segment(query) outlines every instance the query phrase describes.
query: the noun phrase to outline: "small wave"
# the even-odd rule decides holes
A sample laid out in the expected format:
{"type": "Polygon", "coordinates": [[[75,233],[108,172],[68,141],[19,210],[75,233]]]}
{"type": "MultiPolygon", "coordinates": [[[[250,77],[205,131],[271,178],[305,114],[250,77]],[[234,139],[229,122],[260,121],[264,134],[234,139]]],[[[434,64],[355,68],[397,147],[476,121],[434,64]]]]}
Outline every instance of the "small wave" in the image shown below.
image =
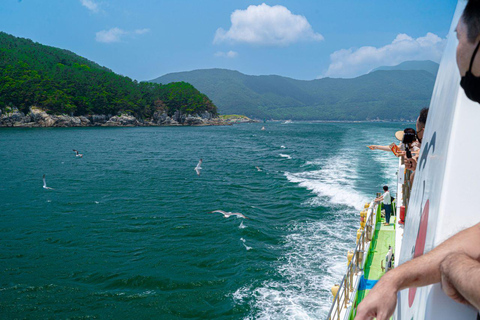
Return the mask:
{"type": "Polygon", "coordinates": [[[243,229],[248,227],[244,225],[243,222],[243,220],[239,226],[239,229],[243,229]]]}
{"type": "Polygon", "coordinates": [[[280,152],[279,156],[284,158],[291,159],[293,158],[291,156],[286,154],[281,154],[280,152]]]}
{"type": "Polygon", "coordinates": [[[283,145],[281,145],[280,148],[285,149],[287,148],[283,145]]]}

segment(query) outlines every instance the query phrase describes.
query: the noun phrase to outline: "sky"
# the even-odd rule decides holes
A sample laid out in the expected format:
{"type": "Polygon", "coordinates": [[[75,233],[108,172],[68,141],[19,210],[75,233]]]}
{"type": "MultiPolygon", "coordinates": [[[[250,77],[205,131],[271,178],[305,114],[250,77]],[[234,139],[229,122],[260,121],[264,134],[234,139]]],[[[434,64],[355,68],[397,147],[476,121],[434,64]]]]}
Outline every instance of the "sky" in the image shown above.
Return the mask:
{"type": "Polygon", "coordinates": [[[364,0],[283,0],[277,1],[229,0],[0,0],[0,31],[47,45],[69,50],[125,76],[141,81],[154,79],[167,73],[212,68],[225,68],[251,75],[278,75],[305,80],[327,77],[350,78],[367,73],[376,67],[394,65],[410,60],[440,60],[456,5],[455,0],[386,0],[382,1],[364,0]]]}

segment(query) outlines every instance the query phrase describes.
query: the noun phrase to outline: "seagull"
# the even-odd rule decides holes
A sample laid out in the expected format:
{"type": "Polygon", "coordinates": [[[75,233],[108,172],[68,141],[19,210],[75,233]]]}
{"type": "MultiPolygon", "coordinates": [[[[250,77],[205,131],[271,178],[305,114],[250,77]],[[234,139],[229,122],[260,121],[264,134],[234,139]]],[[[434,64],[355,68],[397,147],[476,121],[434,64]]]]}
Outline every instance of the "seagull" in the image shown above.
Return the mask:
{"type": "Polygon", "coordinates": [[[246,242],[244,238],[240,238],[240,241],[242,241],[244,246],[246,249],[248,251],[252,249],[253,248],[248,246],[247,247],[246,242]]]}
{"type": "Polygon", "coordinates": [[[202,169],[201,165],[203,160],[201,159],[200,159],[197,165],[194,170],[195,170],[198,176],[200,176],[201,171],[202,169]]]}
{"type": "Polygon", "coordinates": [[[73,149],[73,150],[76,154],[76,157],[78,157],[82,158],[83,156],[83,154],[80,154],[77,150],[73,149]]]}
{"type": "Polygon", "coordinates": [[[43,187],[44,189],[48,189],[53,190],[53,188],[47,187],[46,182],[46,178],[44,177],[46,177],[44,173],[43,178],[43,187]]]}
{"type": "Polygon", "coordinates": [[[241,213],[238,213],[226,212],[222,210],[215,210],[208,213],[220,213],[224,215],[224,218],[229,218],[231,216],[237,216],[237,218],[239,218],[250,219],[241,213]]]}

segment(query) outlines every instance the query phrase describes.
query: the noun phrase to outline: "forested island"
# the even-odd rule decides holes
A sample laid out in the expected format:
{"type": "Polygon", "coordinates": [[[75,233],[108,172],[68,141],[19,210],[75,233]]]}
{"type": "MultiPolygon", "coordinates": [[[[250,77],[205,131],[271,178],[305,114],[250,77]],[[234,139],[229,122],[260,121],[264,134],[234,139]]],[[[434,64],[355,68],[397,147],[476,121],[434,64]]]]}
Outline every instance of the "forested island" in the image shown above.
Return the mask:
{"type": "Polygon", "coordinates": [[[167,125],[197,125],[226,124],[218,116],[217,108],[208,97],[187,82],[177,82],[164,85],[147,82],[138,82],[127,77],[116,74],[111,70],[66,50],[48,46],[0,32],[0,126],[90,126],[103,125],[110,126],[167,125]]]}

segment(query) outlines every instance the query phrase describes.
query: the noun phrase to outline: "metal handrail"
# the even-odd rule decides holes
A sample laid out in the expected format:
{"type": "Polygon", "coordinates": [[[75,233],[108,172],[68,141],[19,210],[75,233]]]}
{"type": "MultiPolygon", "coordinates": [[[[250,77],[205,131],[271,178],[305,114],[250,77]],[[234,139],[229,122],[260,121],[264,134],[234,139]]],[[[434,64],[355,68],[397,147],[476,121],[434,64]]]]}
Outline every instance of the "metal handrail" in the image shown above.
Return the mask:
{"type": "MultiPolygon", "coordinates": [[[[373,217],[376,213],[374,201],[369,205],[365,227],[360,236],[354,251],[352,259],[347,267],[347,272],[344,276],[337,292],[333,300],[328,316],[327,320],[339,320],[343,309],[347,309],[351,294],[355,292],[358,284],[358,279],[354,286],[353,281],[354,274],[363,271],[363,267],[365,262],[365,251],[367,242],[370,242],[373,235],[372,227],[375,226],[376,221],[372,221],[373,217]],[[367,235],[370,235],[370,239],[368,239],[367,235]]],[[[348,315],[348,312],[344,313],[348,315]]]]}

